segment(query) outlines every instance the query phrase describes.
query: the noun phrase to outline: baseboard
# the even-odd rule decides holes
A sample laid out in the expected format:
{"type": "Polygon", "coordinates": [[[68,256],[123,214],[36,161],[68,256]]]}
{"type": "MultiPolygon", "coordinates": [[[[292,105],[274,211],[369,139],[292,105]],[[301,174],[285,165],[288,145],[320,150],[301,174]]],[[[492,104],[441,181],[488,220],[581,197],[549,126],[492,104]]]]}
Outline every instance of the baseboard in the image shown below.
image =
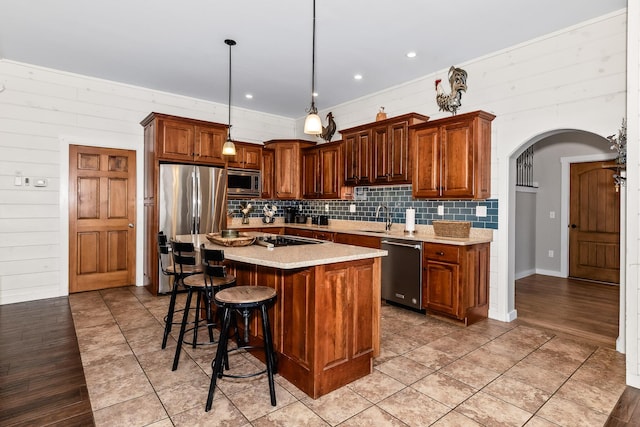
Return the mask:
{"type": "Polygon", "coordinates": [[[491,319],[500,321],[509,323],[517,318],[517,310],[513,310],[509,312],[503,313],[505,312],[498,312],[494,310],[489,309],[488,313],[488,317],[491,319]]]}
{"type": "Polygon", "coordinates": [[[627,373],[626,378],[626,384],[633,387],[640,389],[640,375],[634,375],[627,373]]]}
{"type": "Polygon", "coordinates": [[[515,280],[517,280],[536,274],[536,270],[534,269],[529,269],[515,274],[515,280]]]}
{"type": "Polygon", "coordinates": [[[562,278],[566,278],[567,277],[560,272],[561,271],[548,270],[540,269],[536,269],[534,274],[537,274],[549,276],[562,278]]]}

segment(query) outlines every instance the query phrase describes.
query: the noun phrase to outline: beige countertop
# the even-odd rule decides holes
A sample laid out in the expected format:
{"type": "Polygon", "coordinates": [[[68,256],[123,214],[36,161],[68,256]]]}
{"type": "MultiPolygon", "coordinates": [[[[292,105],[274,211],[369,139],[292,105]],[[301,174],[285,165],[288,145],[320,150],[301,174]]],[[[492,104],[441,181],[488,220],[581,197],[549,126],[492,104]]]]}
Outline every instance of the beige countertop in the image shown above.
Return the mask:
{"type": "Polygon", "coordinates": [[[329,225],[325,226],[314,225],[310,224],[284,223],[282,218],[278,218],[274,224],[265,224],[258,218],[252,218],[250,224],[242,224],[234,219],[232,223],[228,224],[229,228],[237,229],[241,231],[243,228],[270,227],[276,228],[287,227],[330,232],[334,232],[354,234],[378,237],[383,238],[395,238],[411,240],[423,242],[448,244],[464,246],[491,242],[493,239],[493,230],[489,229],[472,228],[468,238],[452,238],[435,236],[432,225],[416,225],[416,231],[411,235],[404,232],[404,224],[400,224],[394,223],[389,233],[384,230],[384,223],[379,222],[335,220],[330,220],[329,225]]]}
{"type": "MultiPolygon", "coordinates": [[[[234,261],[270,267],[285,269],[291,269],[380,257],[387,255],[387,251],[383,250],[326,242],[315,244],[278,247],[269,249],[263,246],[253,245],[241,247],[230,247],[217,245],[210,242],[205,235],[182,235],[175,237],[180,241],[192,241],[197,248],[203,243],[208,247],[224,249],[225,258],[234,261]]],[[[248,234],[259,236],[265,233],[253,232],[248,232],[248,234]]]]}

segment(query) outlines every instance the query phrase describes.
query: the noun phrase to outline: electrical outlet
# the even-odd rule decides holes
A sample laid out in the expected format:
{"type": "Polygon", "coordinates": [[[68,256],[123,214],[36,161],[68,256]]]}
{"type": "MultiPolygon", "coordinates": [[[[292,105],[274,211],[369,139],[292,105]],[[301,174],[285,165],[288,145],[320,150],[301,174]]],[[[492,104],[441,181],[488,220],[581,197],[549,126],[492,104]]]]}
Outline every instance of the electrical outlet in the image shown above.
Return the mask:
{"type": "Polygon", "coordinates": [[[487,207],[485,206],[477,206],[476,209],[476,216],[479,217],[486,217],[487,215],[487,207]]]}
{"type": "Polygon", "coordinates": [[[549,218],[551,219],[555,219],[556,215],[555,211],[550,211],[549,214],[549,218]]]}
{"type": "Polygon", "coordinates": [[[437,208],[437,214],[441,216],[444,215],[444,206],[442,205],[438,205],[437,208]]]}
{"type": "Polygon", "coordinates": [[[351,213],[355,213],[356,211],[356,205],[354,204],[350,204],[349,207],[349,212],[351,213]]]}
{"type": "Polygon", "coordinates": [[[329,212],[329,204],[325,204],[325,212],[329,212]]]}
{"type": "Polygon", "coordinates": [[[548,256],[549,258],[553,258],[554,256],[554,250],[549,250],[548,252],[548,256]]]}

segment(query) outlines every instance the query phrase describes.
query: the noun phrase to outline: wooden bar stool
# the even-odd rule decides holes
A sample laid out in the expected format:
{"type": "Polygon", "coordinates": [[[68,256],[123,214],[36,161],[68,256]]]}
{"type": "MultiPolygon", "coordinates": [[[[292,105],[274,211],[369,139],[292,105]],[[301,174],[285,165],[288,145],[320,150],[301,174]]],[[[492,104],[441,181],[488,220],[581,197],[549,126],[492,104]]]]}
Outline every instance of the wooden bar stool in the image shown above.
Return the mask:
{"type": "Polygon", "coordinates": [[[165,234],[161,231],[157,235],[158,243],[158,257],[162,273],[167,276],[171,277],[173,282],[170,296],[170,300],[167,314],[164,319],[165,327],[161,349],[166,348],[167,339],[173,325],[181,322],[174,322],[174,316],[176,312],[175,307],[176,298],[181,284],[184,278],[194,274],[202,273],[202,269],[195,262],[195,251],[192,243],[185,243],[171,242],[171,250],[165,234]],[[185,264],[177,265],[174,261],[174,257],[169,257],[170,251],[172,255],[176,253],[176,248],[179,255],[187,257],[193,257],[193,265],[190,260],[185,264]]]}
{"type": "Polygon", "coordinates": [[[187,294],[181,327],[172,368],[173,372],[177,369],[183,344],[191,344],[194,349],[198,345],[215,343],[213,332],[216,324],[212,312],[214,295],[219,291],[236,285],[236,277],[226,273],[226,267],[221,264],[224,259],[224,254],[223,250],[206,249],[203,244],[200,251],[204,273],[185,277],[182,284],[187,290],[187,294]],[[209,342],[198,342],[198,331],[202,322],[208,328],[209,342]],[[197,295],[195,309],[195,318],[191,327],[186,327],[190,324],[188,318],[194,291],[197,295]],[[185,334],[193,329],[193,336],[192,341],[185,341],[185,334]],[[202,309],[205,309],[205,317],[201,320],[200,315],[202,309]]]}
{"type": "Polygon", "coordinates": [[[212,364],[213,370],[205,410],[209,411],[212,405],[217,378],[227,377],[238,378],[246,378],[267,373],[272,407],[276,405],[276,398],[274,380],[273,376],[277,369],[276,355],[273,348],[273,342],[268,313],[268,308],[276,299],[277,295],[275,289],[264,286],[238,286],[222,290],[215,295],[215,304],[223,310],[222,319],[222,327],[215,358],[212,364]],[[254,309],[260,312],[262,322],[264,341],[264,349],[266,369],[259,372],[241,375],[224,374],[225,364],[228,370],[228,351],[227,346],[231,324],[232,312],[240,312],[243,318],[247,320],[245,324],[245,340],[243,344],[232,350],[247,349],[254,349],[258,347],[248,345],[248,319],[250,314],[254,309]]]}

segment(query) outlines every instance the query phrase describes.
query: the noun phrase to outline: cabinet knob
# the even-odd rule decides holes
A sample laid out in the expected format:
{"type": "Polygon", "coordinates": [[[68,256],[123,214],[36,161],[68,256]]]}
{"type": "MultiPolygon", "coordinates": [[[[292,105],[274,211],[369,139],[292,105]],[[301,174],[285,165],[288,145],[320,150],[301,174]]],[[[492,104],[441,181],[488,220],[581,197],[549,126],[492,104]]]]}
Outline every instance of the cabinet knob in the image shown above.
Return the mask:
{"type": "Polygon", "coordinates": [[[437,250],[436,255],[443,256],[444,256],[445,253],[442,251],[438,251],[437,250]]]}

